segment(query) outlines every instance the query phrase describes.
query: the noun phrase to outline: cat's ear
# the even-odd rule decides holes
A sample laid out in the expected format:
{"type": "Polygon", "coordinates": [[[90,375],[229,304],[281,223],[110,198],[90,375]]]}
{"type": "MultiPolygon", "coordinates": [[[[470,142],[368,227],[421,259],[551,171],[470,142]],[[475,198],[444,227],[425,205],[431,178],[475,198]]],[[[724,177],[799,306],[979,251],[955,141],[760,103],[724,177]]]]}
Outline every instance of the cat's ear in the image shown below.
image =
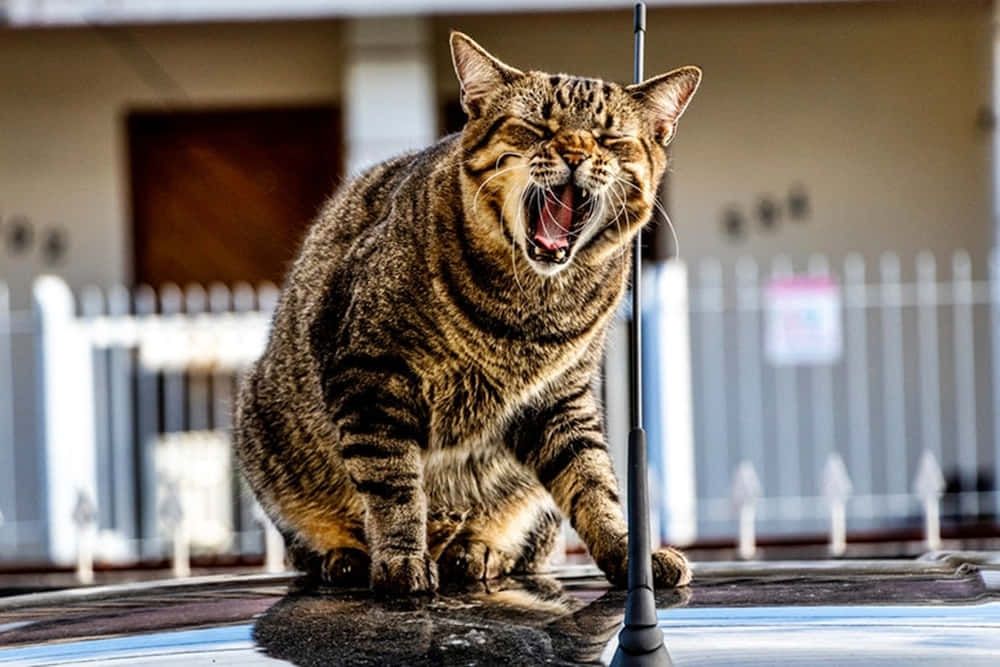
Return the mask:
{"type": "Polygon", "coordinates": [[[655,137],[661,144],[666,145],[673,138],[678,120],[685,110],[696,92],[701,81],[702,73],[701,69],[695,66],[686,66],[630,86],[625,89],[644,105],[652,117],[654,125],[653,129],[655,137]]]}
{"type": "Polygon", "coordinates": [[[468,115],[477,116],[482,109],[482,102],[497,88],[514,80],[523,73],[503,63],[494,57],[468,36],[453,30],[450,37],[451,50],[454,67],[461,87],[461,105],[468,115]]]}

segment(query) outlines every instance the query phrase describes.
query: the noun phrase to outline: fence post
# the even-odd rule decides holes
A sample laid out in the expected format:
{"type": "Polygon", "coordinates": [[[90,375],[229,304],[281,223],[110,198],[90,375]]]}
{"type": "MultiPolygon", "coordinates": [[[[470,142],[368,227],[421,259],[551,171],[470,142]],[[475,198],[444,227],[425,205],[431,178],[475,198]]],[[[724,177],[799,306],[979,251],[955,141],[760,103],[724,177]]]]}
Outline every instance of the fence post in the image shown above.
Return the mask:
{"type": "MultiPolygon", "coordinates": [[[[157,479],[154,448],[158,424],[160,393],[158,387],[158,371],[142,355],[147,355],[146,346],[140,343],[140,350],[136,357],[135,369],[136,379],[135,388],[136,410],[135,416],[138,477],[136,484],[139,517],[140,557],[161,556],[157,508],[157,479]]],[[[157,297],[153,288],[147,285],[141,285],[134,290],[134,307],[137,329],[142,333],[156,318],[157,297]]]]}
{"type": "MultiPolygon", "coordinates": [[[[796,366],[774,366],[776,435],[777,462],[776,479],[778,487],[778,494],[784,497],[800,497],[803,491],[802,485],[801,440],[799,417],[799,391],[797,379],[798,372],[796,366]]],[[[778,255],[773,260],[771,270],[772,279],[792,278],[794,272],[794,268],[790,258],[784,255],[778,255]]],[[[786,511],[786,506],[781,506],[782,519],[796,519],[800,516],[786,511]]]]}
{"type": "Polygon", "coordinates": [[[267,515],[259,503],[254,502],[252,512],[255,521],[259,524],[264,535],[264,566],[265,572],[274,574],[285,572],[285,549],[284,540],[281,534],[267,515]]]}
{"type": "Polygon", "coordinates": [[[11,523],[9,529],[10,541],[0,537],[0,548],[9,543],[15,551],[18,547],[16,502],[18,485],[16,460],[17,452],[14,419],[14,377],[12,345],[13,335],[13,327],[9,289],[5,282],[0,281],[0,460],[6,463],[0,467],[0,510],[6,509],[9,513],[11,523]]]}
{"type": "Polygon", "coordinates": [[[852,485],[842,458],[837,452],[831,452],[825,465],[822,481],[822,495],[827,498],[830,505],[831,521],[830,553],[834,556],[842,556],[846,551],[846,502],[852,491],[852,485]]]}
{"type": "Polygon", "coordinates": [[[48,558],[55,564],[69,565],[76,558],[75,529],[72,518],[77,491],[82,491],[92,498],[97,498],[95,425],[92,358],[89,340],[76,321],[73,295],[65,282],[55,276],[43,276],[36,280],[33,290],[34,305],[39,327],[37,350],[40,369],[39,373],[40,439],[42,446],[45,498],[44,516],[47,523],[48,558]]]}
{"type": "Polygon", "coordinates": [[[756,552],[756,534],[755,530],[756,514],[756,504],[761,495],[762,490],[760,482],[752,464],[748,461],[743,461],[738,467],[733,477],[731,496],[732,501],[738,512],[739,522],[738,553],[740,558],[746,560],[753,558],[756,552]]]}
{"type": "Polygon", "coordinates": [[[767,469],[765,465],[763,391],[763,373],[761,335],[761,290],[758,265],[752,257],[744,256],[737,260],[735,267],[736,293],[739,338],[736,344],[739,391],[738,409],[740,430],[740,451],[742,459],[750,461],[760,472],[761,476],[767,479],[767,469]]]}
{"type": "MultiPolygon", "coordinates": [[[[812,435],[813,445],[812,460],[808,468],[803,469],[804,476],[807,469],[813,474],[821,475],[820,466],[826,466],[829,458],[835,455],[836,429],[833,380],[833,367],[836,362],[832,361],[828,363],[812,365],[810,369],[812,396],[812,435]]],[[[832,279],[828,258],[823,255],[815,254],[808,259],[808,274],[814,278],[832,279]]]]}
{"type": "MultiPolygon", "coordinates": [[[[108,370],[110,417],[110,449],[114,484],[112,496],[114,504],[114,529],[124,538],[125,552],[131,558],[139,557],[139,518],[137,514],[137,490],[134,406],[135,397],[133,380],[134,368],[131,351],[121,345],[121,341],[112,339],[109,343],[108,370]]],[[[107,290],[108,316],[119,323],[132,321],[131,294],[124,285],[118,284],[107,290]]]]}
{"type": "Polygon", "coordinates": [[[685,265],[677,260],[656,266],[648,283],[652,288],[649,293],[650,301],[645,307],[652,310],[646,320],[658,335],[656,339],[646,337],[647,343],[656,347],[646,358],[654,371],[645,377],[653,377],[653,392],[647,392],[648,401],[657,402],[651,414],[650,424],[659,436],[659,442],[650,441],[653,446],[663,447],[659,455],[660,479],[656,485],[659,489],[661,526],[655,526],[654,546],[662,539],[672,544],[683,545],[693,542],[697,534],[697,525],[692,402],[691,391],[692,383],[691,372],[687,273],[685,265]]]}
{"type": "Polygon", "coordinates": [[[925,523],[925,540],[928,549],[932,551],[939,549],[941,545],[940,520],[940,498],[945,487],[945,482],[939,464],[930,450],[924,450],[919,462],[913,485],[914,493],[922,500],[925,523]]]}
{"type": "Polygon", "coordinates": [[[907,460],[905,402],[905,370],[902,321],[902,289],[899,257],[893,253],[885,252],[880,257],[881,338],[882,372],[882,401],[885,447],[884,468],[891,513],[906,511],[905,505],[898,505],[895,499],[905,497],[907,482],[907,460]]]}
{"type": "Polygon", "coordinates": [[[76,577],[78,582],[83,585],[93,584],[94,578],[94,553],[97,524],[97,509],[90,497],[84,490],[79,490],[73,511],[72,518],[75,527],[76,543],[76,577]]]}
{"type": "Polygon", "coordinates": [[[724,495],[727,483],[726,472],[730,467],[728,452],[730,444],[727,393],[725,322],[724,284],[721,263],[716,258],[708,258],[701,261],[698,268],[699,334],[699,366],[702,414],[713,416],[702,420],[702,443],[711,454],[701,460],[713,460],[716,465],[706,465],[699,476],[704,483],[699,490],[703,497],[716,497],[724,495]]]}
{"type": "Polygon", "coordinates": [[[874,491],[873,467],[871,463],[871,434],[869,398],[867,312],[868,303],[864,260],[859,253],[851,253],[844,260],[844,286],[846,337],[845,343],[846,365],[847,410],[849,425],[849,462],[861,494],[868,494],[867,509],[870,513],[872,506],[870,498],[874,491]]]}
{"type": "Polygon", "coordinates": [[[976,382],[974,353],[973,294],[971,259],[966,251],[958,251],[953,254],[952,268],[955,382],[956,437],[959,489],[963,492],[959,497],[960,515],[965,516],[976,516],[979,508],[976,481],[978,469],[976,414],[976,382]]]}
{"type": "Polygon", "coordinates": [[[989,283],[990,297],[992,374],[993,426],[993,480],[994,502],[994,521],[1000,521],[1000,248],[993,248],[989,255],[989,283]]]}
{"type": "Polygon", "coordinates": [[[921,251],[916,257],[918,334],[920,383],[920,420],[922,436],[922,443],[925,449],[929,449],[937,456],[941,456],[940,385],[938,324],[938,315],[937,310],[939,305],[935,257],[931,252],[921,251]]]}
{"type": "Polygon", "coordinates": [[[172,570],[174,578],[185,578],[190,576],[190,541],[187,520],[183,506],[179,483],[173,480],[166,483],[164,500],[160,508],[160,514],[165,528],[172,545],[172,570]]]}

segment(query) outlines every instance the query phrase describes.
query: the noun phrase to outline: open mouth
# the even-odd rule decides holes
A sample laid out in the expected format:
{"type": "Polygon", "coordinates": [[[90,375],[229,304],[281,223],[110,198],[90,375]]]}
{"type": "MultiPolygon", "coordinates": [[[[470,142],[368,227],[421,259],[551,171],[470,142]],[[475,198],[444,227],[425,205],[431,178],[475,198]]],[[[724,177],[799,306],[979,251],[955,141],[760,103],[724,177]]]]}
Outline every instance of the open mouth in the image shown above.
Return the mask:
{"type": "Polygon", "coordinates": [[[583,221],[586,216],[582,205],[585,200],[585,192],[571,183],[545,190],[537,189],[537,199],[529,204],[530,209],[527,250],[528,255],[532,260],[557,264],[562,264],[568,261],[573,245],[579,236],[583,221]]]}

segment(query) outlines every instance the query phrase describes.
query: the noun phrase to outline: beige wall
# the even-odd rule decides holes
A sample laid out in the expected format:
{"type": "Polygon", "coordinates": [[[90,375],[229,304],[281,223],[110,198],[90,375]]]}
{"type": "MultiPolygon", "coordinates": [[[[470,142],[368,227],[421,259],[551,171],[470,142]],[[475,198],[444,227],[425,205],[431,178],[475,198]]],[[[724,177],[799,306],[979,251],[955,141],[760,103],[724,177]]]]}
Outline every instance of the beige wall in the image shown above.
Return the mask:
{"type": "MultiPolygon", "coordinates": [[[[132,61],[144,67],[142,54],[126,55],[115,45],[121,42],[93,29],[0,31],[0,216],[26,214],[39,226],[55,222],[70,230],[70,256],[58,270],[75,284],[112,282],[129,279],[129,225],[124,113],[131,108],[287,104],[302,101],[328,101],[340,98],[341,65],[340,24],[333,22],[145,27],[128,30],[136,42],[157,60],[184,93],[157,90],[138,74],[132,61]]],[[[22,284],[43,267],[36,256],[12,259],[0,249],[0,277],[22,284]]]]}
{"type": "MultiPolygon", "coordinates": [[[[728,260],[744,252],[766,258],[783,251],[799,258],[819,249],[837,256],[858,249],[873,257],[886,248],[909,254],[923,247],[945,252],[961,246],[980,251],[991,244],[989,155],[990,133],[977,127],[977,113],[990,102],[990,3],[897,3],[650,11],[646,71],[650,75],[692,62],[705,68],[704,85],[683,120],[675,143],[671,206],[685,258],[719,255],[728,260]],[[790,185],[802,182],[812,197],[813,216],[804,224],[782,222],[776,232],[764,233],[756,223],[746,240],[733,243],[721,232],[721,211],[730,202],[748,211],[762,194],[784,198],[790,185]]],[[[528,15],[513,17],[447,17],[438,22],[437,44],[444,45],[449,27],[464,30],[514,66],[632,80],[631,14],[528,15]]],[[[437,50],[438,81],[445,97],[457,93],[445,45],[437,50]]]]}
{"type": "MultiPolygon", "coordinates": [[[[985,2],[967,2],[654,10],[650,11],[646,71],[651,74],[688,62],[702,64],[707,78],[676,139],[671,205],[685,257],[792,254],[799,258],[818,249],[837,255],[857,248],[872,256],[889,247],[908,254],[925,247],[944,253],[961,246],[980,251],[991,244],[989,159],[990,135],[975,122],[990,92],[990,6],[985,2]],[[804,183],[812,198],[813,216],[804,224],[782,222],[776,233],[764,233],[755,222],[746,240],[732,243],[721,231],[721,210],[732,203],[750,212],[761,194],[783,198],[792,183],[804,183]]],[[[0,31],[0,217],[22,212],[43,226],[53,221],[70,229],[71,259],[58,269],[76,285],[129,279],[128,190],[122,116],[128,108],[267,104],[340,99],[343,53],[339,22],[188,25],[134,28],[129,31],[180,85],[186,95],[159,92],[143,80],[112,40],[93,29],[0,31]]],[[[434,20],[435,70],[442,100],[457,93],[447,51],[447,29],[464,29],[512,64],[628,80],[631,76],[630,12],[545,15],[442,17],[434,20]]],[[[36,256],[13,259],[0,250],[0,276],[21,284],[42,267],[36,256]]]]}

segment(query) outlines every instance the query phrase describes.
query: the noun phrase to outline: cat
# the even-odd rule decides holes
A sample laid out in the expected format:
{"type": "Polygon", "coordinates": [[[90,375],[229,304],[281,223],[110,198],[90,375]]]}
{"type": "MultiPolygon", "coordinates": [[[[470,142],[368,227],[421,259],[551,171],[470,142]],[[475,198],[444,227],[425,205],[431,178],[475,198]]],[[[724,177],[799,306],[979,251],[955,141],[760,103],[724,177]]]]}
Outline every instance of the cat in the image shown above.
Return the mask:
{"type": "MultiPolygon", "coordinates": [[[[310,229],[282,290],[266,350],[242,382],[235,413],[235,452],[255,496],[285,536],[292,565],[333,584],[366,585],[385,595],[430,592],[442,581],[481,580],[544,569],[566,515],[611,583],[626,585],[627,532],[593,385],[599,373],[606,330],[627,287],[632,239],[649,219],[678,121],[700,84],[701,70],[689,65],[629,87],[590,78],[518,70],[499,61],[466,35],[454,31],[449,39],[467,121],[462,131],[426,149],[381,163],[342,187],[325,206],[310,229]]],[[[665,547],[653,553],[653,573],[657,587],[683,586],[692,576],[682,553],[665,547]]]]}

